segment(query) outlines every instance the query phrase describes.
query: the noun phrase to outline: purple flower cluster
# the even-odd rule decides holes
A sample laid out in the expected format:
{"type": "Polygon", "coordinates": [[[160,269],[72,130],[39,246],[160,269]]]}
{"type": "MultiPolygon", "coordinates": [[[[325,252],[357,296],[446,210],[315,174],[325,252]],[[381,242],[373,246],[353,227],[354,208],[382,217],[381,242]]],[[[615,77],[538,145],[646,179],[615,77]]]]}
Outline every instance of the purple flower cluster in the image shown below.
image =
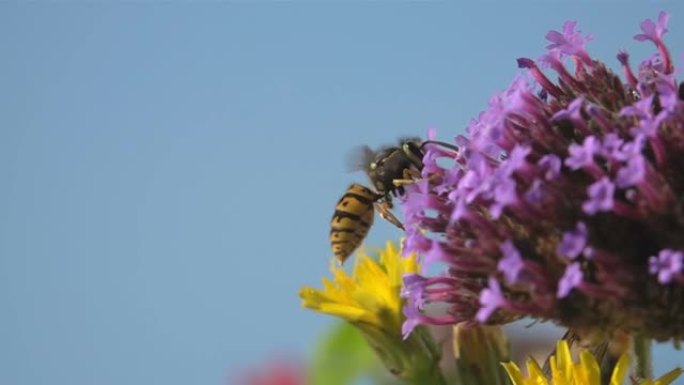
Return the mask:
{"type": "Polygon", "coordinates": [[[445,267],[441,275],[406,275],[403,292],[407,299],[405,335],[419,323],[448,324],[464,322],[503,323],[526,316],[554,321],[574,329],[640,331],[660,340],[684,337],[684,88],[676,83],[671,57],[662,37],[667,31],[668,13],[662,12],[656,22],[647,19],[634,39],[654,43],[657,52],[633,72],[627,52],[617,54],[626,82],[587,52],[584,45],[591,37],[582,35],[574,22],[566,22],[561,32],[548,32],[548,52],[536,61],[526,58],[517,59],[520,68],[526,69],[507,89],[491,98],[488,108],[467,126],[467,134],[454,138],[459,151],[451,151],[434,144],[427,145],[422,180],[408,188],[403,203],[407,232],[405,253],[418,252],[427,264],[439,262],[445,267]],[[440,315],[425,310],[433,303],[449,310],[440,315]],[[556,73],[554,81],[546,73],[556,73]]]}

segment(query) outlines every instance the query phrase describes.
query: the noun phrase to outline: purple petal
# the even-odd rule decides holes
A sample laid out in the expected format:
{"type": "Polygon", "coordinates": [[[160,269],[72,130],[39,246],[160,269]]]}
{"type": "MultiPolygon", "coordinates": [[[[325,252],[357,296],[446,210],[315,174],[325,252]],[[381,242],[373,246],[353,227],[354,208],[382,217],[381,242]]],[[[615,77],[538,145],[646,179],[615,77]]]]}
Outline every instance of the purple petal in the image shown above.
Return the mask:
{"type": "Polygon", "coordinates": [[[529,188],[525,193],[525,200],[531,203],[541,203],[544,196],[543,183],[540,179],[535,179],[529,188]]]}
{"type": "Polygon", "coordinates": [[[582,145],[572,144],[568,148],[570,155],[565,161],[565,164],[572,169],[575,170],[594,164],[594,155],[598,153],[600,149],[600,144],[598,140],[595,136],[587,136],[582,145]]]}
{"type": "Polygon", "coordinates": [[[433,240],[430,248],[424,256],[424,265],[428,266],[436,262],[447,262],[447,263],[451,260],[451,256],[449,253],[445,252],[439,241],[433,240]]]}
{"type": "Polygon", "coordinates": [[[572,260],[576,259],[584,250],[587,245],[587,231],[586,226],[583,222],[579,222],[575,229],[564,233],[561,241],[558,246],[557,251],[559,254],[563,255],[572,260]]]}
{"type": "Polygon", "coordinates": [[[583,279],[583,274],[579,263],[573,263],[567,267],[564,273],[559,282],[557,294],[557,298],[564,298],[568,296],[571,291],[575,288],[579,286],[583,279]]]}
{"type": "Polygon", "coordinates": [[[456,202],[455,207],[450,216],[449,223],[455,223],[462,219],[466,217],[468,213],[468,206],[464,197],[460,197],[456,202]]]}
{"type": "Polygon", "coordinates": [[[502,169],[505,176],[510,176],[516,171],[523,168],[527,164],[526,157],[530,154],[531,150],[530,146],[520,145],[516,145],[511,152],[509,156],[505,161],[501,163],[500,168],[502,169]]]}
{"type": "Polygon", "coordinates": [[[615,189],[615,185],[606,177],[603,178],[589,186],[588,191],[589,199],[583,203],[583,211],[588,214],[592,215],[600,211],[609,211],[613,209],[614,202],[613,197],[615,189]]]}
{"type": "Polygon", "coordinates": [[[544,174],[544,178],[547,180],[552,180],[556,178],[560,175],[561,165],[561,161],[559,157],[552,154],[543,156],[539,161],[538,164],[544,174]]]}
{"type": "Polygon", "coordinates": [[[645,158],[641,155],[630,158],[626,165],[619,169],[616,175],[616,185],[621,188],[624,188],[640,184],[644,180],[646,172],[646,164],[645,158]]]}
{"type": "Polygon", "coordinates": [[[497,269],[504,274],[504,276],[507,282],[512,284],[517,283],[519,275],[524,266],[523,260],[518,250],[511,241],[506,241],[499,247],[503,254],[503,258],[497,263],[497,269]]]}
{"type": "Polygon", "coordinates": [[[425,237],[425,235],[417,228],[413,226],[408,226],[410,227],[406,227],[406,237],[404,243],[403,252],[402,255],[407,256],[414,252],[421,254],[429,250],[431,246],[431,240],[425,237]]]}
{"type": "Polygon", "coordinates": [[[649,258],[649,273],[658,275],[658,281],[662,284],[667,284],[671,282],[674,276],[675,276],[681,272],[684,265],[684,254],[683,252],[670,249],[662,249],[657,256],[653,256],[649,258]]]}
{"type": "Polygon", "coordinates": [[[504,208],[511,204],[515,203],[518,199],[516,189],[516,183],[514,179],[510,178],[502,178],[496,185],[494,189],[494,196],[495,202],[490,207],[490,213],[494,219],[498,219],[502,213],[504,208]]]}
{"type": "Polygon", "coordinates": [[[650,19],[643,21],[640,26],[643,33],[635,35],[633,39],[640,41],[650,40],[656,44],[661,44],[663,35],[669,31],[667,27],[669,19],[669,14],[666,12],[660,12],[657,24],[650,19]]]}
{"type": "Polygon", "coordinates": [[[418,274],[407,274],[402,277],[403,283],[401,291],[401,296],[408,299],[408,302],[419,308],[423,308],[425,304],[424,295],[424,291],[427,278],[424,277],[418,274]]]}
{"type": "Polygon", "coordinates": [[[608,159],[612,159],[616,153],[617,153],[624,142],[617,134],[613,133],[609,133],[603,138],[600,151],[601,155],[608,159]]]}
{"type": "Polygon", "coordinates": [[[583,60],[588,57],[585,50],[585,45],[586,41],[591,40],[591,35],[587,36],[586,39],[581,36],[581,31],[575,29],[576,25],[576,21],[566,21],[563,26],[563,34],[556,31],[550,31],[545,38],[551,42],[546,48],[550,50],[556,50],[562,54],[582,57],[583,60]]]}
{"type": "Polygon", "coordinates": [[[578,97],[570,103],[567,108],[559,111],[554,114],[551,118],[552,121],[556,121],[565,119],[573,121],[576,120],[582,120],[581,110],[584,100],[582,97],[578,97]]]}
{"type": "Polygon", "coordinates": [[[622,108],[619,113],[622,116],[633,116],[642,119],[646,118],[651,117],[653,113],[652,110],[653,97],[652,95],[636,102],[629,106],[622,108]]]}
{"type": "Polygon", "coordinates": [[[402,325],[402,335],[404,339],[407,339],[415,328],[420,325],[423,321],[423,316],[417,307],[413,306],[408,302],[403,308],[403,314],[405,315],[406,319],[402,325]]]}
{"type": "Polygon", "coordinates": [[[489,286],[481,291],[479,299],[481,306],[476,315],[476,319],[481,323],[486,322],[492,314],[506,302],[498,282],[495,278],[489,277],[489,286]]]}
{"type": "Polygon", "coordinates": [[[641,156],[642,152],[647,140],[646,135],[640,134],[635,137],[632,141],[624,143],[619,150],[614,153],[614,158],[619,160],[626,161],[634,157],[641,156]]]}

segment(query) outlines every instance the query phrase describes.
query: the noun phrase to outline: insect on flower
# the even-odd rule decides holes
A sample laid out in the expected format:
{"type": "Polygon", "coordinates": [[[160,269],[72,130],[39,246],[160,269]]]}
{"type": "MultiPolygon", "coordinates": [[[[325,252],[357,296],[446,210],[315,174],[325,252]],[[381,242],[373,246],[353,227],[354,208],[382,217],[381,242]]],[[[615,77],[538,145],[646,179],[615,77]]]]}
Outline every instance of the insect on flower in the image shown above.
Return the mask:
{"type": "Polygon", "coordinates": [[[350,185],[338,202],[331,220],[330,238],[332,251],[341,265],[359,246],[368,233],[373,223],[375,210],[379,213],[382,218],[388,221],[400,229],[404,230],[403,224],[391,211],[393,206],[392,197],[398,197],[404,194],[404,186],[413,183],[421,178],[426,144],[435,144],[456,151],[456,147],[450,144],[429,140],[424,141],[417,138],[401,138],[397,146],[390,146],[374,151],[368,146],[361,147],[355,152],[350,169],[354,171],[365,170],[373,189],[356,183],[350,185]]]}

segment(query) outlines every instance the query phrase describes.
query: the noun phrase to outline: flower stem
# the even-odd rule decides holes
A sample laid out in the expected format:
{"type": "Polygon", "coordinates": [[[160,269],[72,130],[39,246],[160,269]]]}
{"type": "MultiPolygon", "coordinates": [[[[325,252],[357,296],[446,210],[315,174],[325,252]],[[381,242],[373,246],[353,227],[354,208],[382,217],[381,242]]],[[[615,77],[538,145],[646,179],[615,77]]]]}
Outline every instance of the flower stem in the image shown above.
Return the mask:
{"type": "Polygon", "coordinates": [[[424,326],[419,326],[404,342],[409,349],[413,357],[410,359],[411,363],[408,367],[403,378],[406,383],[416,385],[432,384],[439,385],[447,385],[439,364],[441,355],[441,349],[439,345],[435,343],[428,329],[424,326]]]}
{"type": "Polygon", "coordinates": [[[407,384],[416,385],[434,384],[435,385],[447,385],[446,381],[441,371],[437,366],[433,370],[424,372],[420,376],[411,378],[406,378],[405,380],[407,384]]]}
{"type": "Polygon", "coordinates": [[[408,338],[404,339],[400,332],[400,324],[386,329],[379,328],[375,325],[363,323],[353,324],[360,330],[367,341],[387,370],[404,383],[412,385],[447,385],[440,368],[440,347],[434,341],[427,327],[423,325],[416,327],[408,338]]]}
{"type": "Polygon", "coordinates": [[[652,367],[652,360],[651,339],[641,334],[637,334],[634,338],[634,348],[636,359],[636,376],[643,379],[648,378],[652,378],[653,374],[652,367]]]}

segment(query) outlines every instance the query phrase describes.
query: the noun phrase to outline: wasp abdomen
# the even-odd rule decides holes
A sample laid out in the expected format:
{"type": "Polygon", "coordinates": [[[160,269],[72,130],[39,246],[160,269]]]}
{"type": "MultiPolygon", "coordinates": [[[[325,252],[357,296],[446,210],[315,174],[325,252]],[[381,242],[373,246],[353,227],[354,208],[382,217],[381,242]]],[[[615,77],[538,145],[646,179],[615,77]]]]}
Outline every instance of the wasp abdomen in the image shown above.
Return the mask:
{"type": "Polygon", "coordinates": [[[374,203],[381,197],[369,189],[358,184],[352,184],[347,191],[338,202],[333,216],[331,221],[330,238],[332,249],[335,256],[342,264],[351,254],[361,243],[367,234],[374,218],[374,203]]]}

